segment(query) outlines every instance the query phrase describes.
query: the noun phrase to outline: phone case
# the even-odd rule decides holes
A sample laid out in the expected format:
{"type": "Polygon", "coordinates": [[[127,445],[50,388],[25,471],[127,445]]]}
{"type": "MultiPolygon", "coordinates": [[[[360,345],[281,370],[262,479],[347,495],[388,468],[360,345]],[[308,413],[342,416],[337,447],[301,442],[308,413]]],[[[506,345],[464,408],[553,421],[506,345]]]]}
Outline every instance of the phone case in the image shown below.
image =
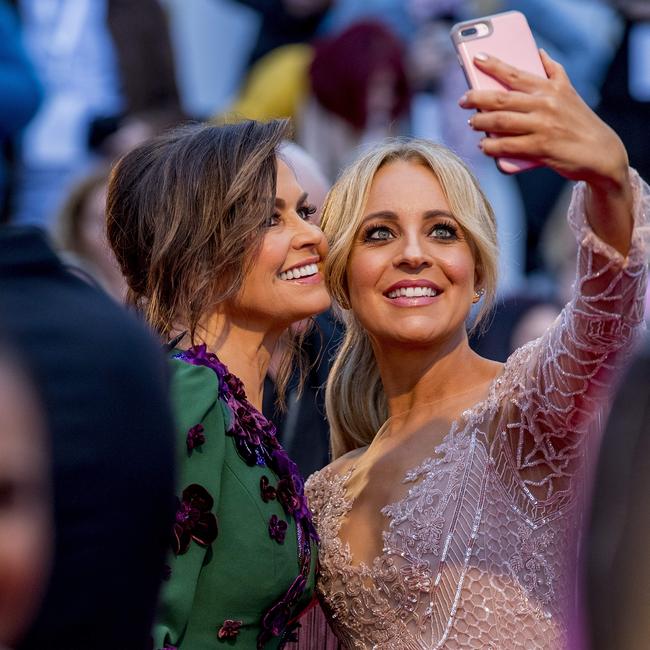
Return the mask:
{"type": "MultiPolygon", "coordinates": [[[[508,89],[505,85],[477,69],[473,62],[474,57],[481,52],[494,56],[515,67],[546,78],[546,74],[533,36],[525,16],[516,10],[457,23],[452,28],[450,34],[469,87],[475,89],[508,89]],[[462,32],[482,24],[487,26],[488,30],[486,34],[463,36],[462,32]]],[[[497,158],[496,165],[503,173],[512,174],[540,166],[539,164],[524,160],[509,158],[497,158]]]]}

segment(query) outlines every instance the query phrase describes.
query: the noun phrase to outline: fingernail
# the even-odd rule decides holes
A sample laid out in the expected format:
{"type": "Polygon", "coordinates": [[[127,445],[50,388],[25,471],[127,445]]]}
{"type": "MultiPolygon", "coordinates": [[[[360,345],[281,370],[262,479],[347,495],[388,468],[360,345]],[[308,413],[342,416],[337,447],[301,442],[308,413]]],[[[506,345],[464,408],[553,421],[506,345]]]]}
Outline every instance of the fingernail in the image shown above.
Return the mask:
{"type": "Polygon", "coordinates": [[[472,119],[473,118],[469,118],[467,121],[468,126],[471,128],[473,128],[472,119]]]}
{"type": "Polygon", "coordinates": [[[478,145],[477,145],[480,150],[483,151],[484,146],[484,142],[483,139],[479,141],[478,145]]]}
{"type": "Polygon", "coordinates": [[[468,94],[466,93],[462,95],[463,96],[459,99],[459,103],[461,106],[467,103],[468,98],[468,94]]]}
{"type": "Polygon", "coordinates": [[[481,53],[476,54],[474,58],[477,60],[485,62],[489,58],[487,54],[483,52],[479,52],[481,53]]]}

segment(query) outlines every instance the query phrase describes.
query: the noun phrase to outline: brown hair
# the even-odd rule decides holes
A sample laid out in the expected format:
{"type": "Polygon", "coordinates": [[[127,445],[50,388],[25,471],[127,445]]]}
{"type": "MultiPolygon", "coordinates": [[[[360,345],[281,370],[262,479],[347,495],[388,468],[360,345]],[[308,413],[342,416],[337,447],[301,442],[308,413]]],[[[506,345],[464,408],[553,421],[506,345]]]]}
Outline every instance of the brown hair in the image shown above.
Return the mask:
{"type": "Polygon", "coordinates": [[[142,144],[122,158],[111,172],[107,200],[107,235],[128,284],[127,304],[134,306],[163,338],[168,338],[180,324],[188,328],[193,344],[198,323],[219,303],[236,295],[263,236],[263,226],[272,212],[276,187],[276,150],[290,129],[286,120],[276,120],[266,123],[248,121],[221,126],[195,124],[178,128],[142,144]]]}

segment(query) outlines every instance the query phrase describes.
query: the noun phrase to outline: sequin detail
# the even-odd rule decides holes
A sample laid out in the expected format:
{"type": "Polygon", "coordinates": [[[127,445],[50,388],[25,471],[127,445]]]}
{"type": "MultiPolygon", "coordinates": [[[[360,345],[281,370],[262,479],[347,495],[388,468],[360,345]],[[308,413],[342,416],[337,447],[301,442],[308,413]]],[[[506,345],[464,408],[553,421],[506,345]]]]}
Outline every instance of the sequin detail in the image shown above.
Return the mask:
{"type": "Polygon", "coordinates": [[[216,517],[211,511],[214,501],[205,488],[197,484],[193,484],[184,489],[182,499],[178,501],[177,511],[173,528],[172,550],[177,555],[184,554],[189,548],[192,540],[202,546],[208,546],[217,538],[218,528],[216,517]]]}
{"type": "Polygon", "coordinates": [[[280,544],[283,544],[285,539],[287,527],[287,523],[279,518],[275,514],[270,517],[268,528],[270,537],[274,540],[280,544]]]}
{"type": "MultiPolygon", "coordinates": [[[[227,367],[221,363],[215,354],[209,352],[204,344],[179,353],[174,357],[193,365],[204,366],[213,370],[218,377],[219,397],[227,406],[231,416],[226,433],[231,437],[240,456],[250,466],[266,466],[276,474],[282,487],[283,498],[280,502],[286,515],[295,518],[298,550],[299,573],[281,599],[267,610],[262,619],[262,628],[257,640],[257,648],[263,648],[270,638],[282,636],[288,631],[289,617],[283,614],[293,610],[304,592],[311,567],[311,547],[318,539],[304,492],[304,483],[298,468],[278,442],[274,425],[263,416],[247,399],[242,382],[228,371],[227,367]],[[277,623],[284,619],[284,629],[277,623]],[[282,618],[276,614],[283,611],[282,618]]],[[[273,528],[273,539],[284,541],[288,524],[276,517],[277,521],[273,528]]]]}
{"type": "Polygon", "coordinates": [[[197,424],[189,429],[186,439],[186,443],[188,451],[191,451],[196,448],[204,444],[206,440],[204,433],[204,428],[202,424],[197,424]]]}
{"type": "Polygon", "coordinates": [[[266,503],[272,500],[276,500],[276,489],[272,486],[270,484],[268,477],[262,476],[260,480],[260,488],[261,496],[262,500],[266,503]]]}
{"type": "Polygon", "coordinates": [[[218,639],[222,640],[227,639],[234,639],[238,636],[243,623],[241,620],[226,619],[218,631],[217,635],[218,639]]]}
{"type": "Polygon", "coordinates": [[[381,650],[488,649],[556,650],[565,647],[568,623],[575,597],[575,574],[586,456],[612,392],[611,385],[630,352],[643,319],[650,212],[650,191],[634,173],[635,223],[631,249],[626,259],[602,242],[590,230],[584,214],[584,185],[577,186],[568,217],[580,244],[575,296],[544,337],[518,350],[509,358],[500,377],[493,382],[486,399],[461,415],[429,458],[422,458],[402,477],[403,496],[380,510],[385,519],[380,554],[369,562],[356,561],[350,546],[340,535],[343,522],[352,529],[355,519],[355,501],[347,495],[353,469],[338,474],[328,467],[309,478],[306,488],[321,540],[318,591],[330,622],[344,648],[381,650]]]}

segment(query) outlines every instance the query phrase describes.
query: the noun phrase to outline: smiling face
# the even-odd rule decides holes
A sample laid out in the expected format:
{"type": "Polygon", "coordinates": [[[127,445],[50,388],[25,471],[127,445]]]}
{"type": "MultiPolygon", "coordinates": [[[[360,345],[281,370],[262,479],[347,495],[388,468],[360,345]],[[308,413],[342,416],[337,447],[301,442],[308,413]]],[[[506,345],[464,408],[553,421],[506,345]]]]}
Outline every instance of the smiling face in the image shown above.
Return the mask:
{"type": "Polygon", "coordinates": [[[440,184],[430,169],[420,162],[397,160],[382,166],[374,176],[363,215],[348,261],[346,276],[350,306],[358,320],[377,344],[426,346],[461,340],[465,335],[465,324],[477,284],[477,271],[473,252],[467,237],[453,216],[440,184]]]}
{"type": "Polygon", "coordinates": [[[231,316],[243,316],[249,324],[255,323],[263,328],[285,327],[294,322],[324,311],[329,307],[330,302],[321,271],[322,262],[327,252],[327,243],[319,227],[312,220],[316,210],[309,203],[306,195],[296,180],[294,173],[283,160],[278,159],[275,210],[268,222],[267,229],[254,262],[246,276],[238,297],[227,307],[231,316]]]}

